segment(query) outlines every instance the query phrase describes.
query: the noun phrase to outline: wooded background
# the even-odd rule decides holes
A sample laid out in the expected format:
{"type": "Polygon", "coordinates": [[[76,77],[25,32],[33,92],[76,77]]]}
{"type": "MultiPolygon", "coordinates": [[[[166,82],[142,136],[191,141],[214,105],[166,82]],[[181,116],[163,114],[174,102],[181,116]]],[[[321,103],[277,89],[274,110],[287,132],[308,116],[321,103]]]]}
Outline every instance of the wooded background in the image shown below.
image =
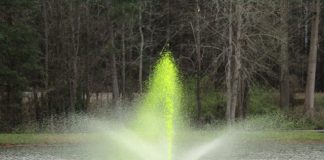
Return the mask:
{"type": "Polygon", "coordinates": [[[103,107],[113,112],[117,106],[130,107],[129,103],[144,92],[149,75],[163,48],[167,48],[172,51],[180,71],[185,88],[185,107],[189,117],[194,123],[203,124],[218,120],[226,120],[230,122],[243,119],[250,114],[263,114],[268,112],[266,101],[272,104],[281,112],[287,114],[298,111],[298,118],[306,117],[314,121],[323,118],[324,103],[316,103],[320,100],[320,92],[324,91],[324,81],[323,24],[324,15],[321,11],[321,0],[115,0],[1,0],[0,7],[0,132],[11,132],[22,126],[35,125],[34,130],[42,131],[44,121],[58,122],[61,118],[76,113],[90,113],[103,107]]]}

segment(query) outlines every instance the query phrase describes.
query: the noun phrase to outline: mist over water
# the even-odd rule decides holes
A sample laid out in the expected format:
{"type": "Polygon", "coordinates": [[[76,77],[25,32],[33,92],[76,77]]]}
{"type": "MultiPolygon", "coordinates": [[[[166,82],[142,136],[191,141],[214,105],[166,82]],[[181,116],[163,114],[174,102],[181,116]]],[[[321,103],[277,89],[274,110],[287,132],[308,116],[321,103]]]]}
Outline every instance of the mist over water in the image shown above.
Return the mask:
{"type": "Polygon", "coordinates": [[[128,155],[124,154],[131,152],[131,158],[145,159],[149,160],[153,159],[158,160],[170,160],[174,159],[174,139],[175,141],[177,131],[180,127],[182,118],[180,113],[182,93],[181,85],[178,71],[170,51],[164,51],[156,64],[152,73],[149,79],[147,90],[140,99],[136,107],[136,110],[133,118],[128,121],[123,127],[119,126],[106,134],[110,139],[115,141],[121,151],[120,159],[129,159],[128,155]]]}
{"type": "Polygon", "coordinates": [[[183,121],[181,113],[182,91],[178,70],[170,51],[164,51],[162,54],[160,59],[155,66],[153,71],[149,79],[147,90],[139,100],[139,101],[135,106],[136,108],[131,119],[128,121],[122,123],[117,121],[107,124],[107,122],[92,122],[92,129],[101,130],[105,138],[102,140],[108,145],[101,148],[114,148],[114,151],[106,155],[108,159],[118,159],[122,160],[126,159],[143,160],[173,160],[197,160],[221,145],[224,140],[210,136],[206,142],[198,140],[201,143],[196,143],[197,140],[192,140],[189,138],[194,138],[191,133],[197,134],[188,128],[183,121]],[[188,141],[194,142],[191,147],[188,141]],[[189,148],[183,146],[190,146],[189,148]]]}
{"type": "MultiPolygon", "coordinates": [[[[24,160],[42,160],[46,159],[53,160],[164,160],[168,159],[168,141],[165,131],[159,134],[156,139],[152,138],[152,133],[149,134],[136,129],[133,125],[132,120],[122,121],[111,118],[99,119],[101,118],[90,118],[86,116],[73,117],[76,121],[74,128],[75,132],[82,130],[83,133],[71,134],[78,140],[85,140],[81,143],[75,143],[63,145],[37,146],[0,148],[0,159],[13,160],[23,159],[24,160]]],[[[324,144],[294,143],[284,143],[267,141],[263,142],[253,141],[248,140],[245,134],[252,132],[262,132],[267,129],[260,129],[260,125],[254,128],[255,122],[252,123],[248,121],[229,128],[223,128],[195,129],[188,127],[183,127],[175,128],[175,134],[172,145],[172,159],[175,160],[284,160],[288,159],[301,160],[309,159],[314,160],[321,159],[324,155],[324,144]]],[[[137,115],[137,113],[128,113],[128,115],[137,115]]],[[[252,121],[259,121],[256,118],[252,121]]]]}

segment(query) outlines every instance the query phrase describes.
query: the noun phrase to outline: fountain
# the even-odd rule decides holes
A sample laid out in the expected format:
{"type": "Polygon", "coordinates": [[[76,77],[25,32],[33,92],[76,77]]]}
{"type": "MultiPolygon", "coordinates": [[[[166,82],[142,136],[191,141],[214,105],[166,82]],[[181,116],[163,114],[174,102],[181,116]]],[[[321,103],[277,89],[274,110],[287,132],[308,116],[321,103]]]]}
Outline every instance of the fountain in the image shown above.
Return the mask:
{"type": "MultiPolygon", "coordinates": [[[[244,142],[244,135],[246,131],[237,125],[230,128],[220,130],[219,128],[215,129],[205,130],[191,129],[186,125],[181,113],[182,109],[182,88],[177,67],[170,51],[163,51],[149,79],[146,93],[139,99],[133,112],[122,113],[124,120],[99,120],[98,117],[91,119],[86,116],[74,117],[77,121],[76,125],[84,129],[86,133],[85,136],[72,134],[73,138],[81,139],[88,139],[82,145],[37,147],[24,147],[0,148],[0,159],[14,160],[18,159],[33,160],[53,159],[54,160],[225,160],[274,159],[295,159],[299,160],[308,159],[320,159],[324,156],[323,152],[324,148],[323,144],[304,144],[296,145],[287,143],[283,144],[271,142],[261,143],[256,143],[244,142]]],[[[243,126],[251,127],[253,131],[263,131],[255,128],[260,120],[257,119],[253,122],[244,122],[243,126]]],[[[265,120],[267,124],[273,117],[265,120]]],[[[261,128],[266,128],[261,124],[261,128]]],[[[81,130],[74,130],[77,132],[81,130]]]]}
{"type": "MultiPolygon", "coordinates": [[[[176,137],[181,135],[185,125],[181,116],[181,109],[182,89],[177,67],[170,51],[163,51],[149,79],[147,91],[143,96],[139,103],[133,118],[130,121],[123,125],[120,124],[116,127],[108,129],[113,130],[106,133],[108,138],[106,142],[115,141],[119,147],[121,155],[110,155],[108,159],[116,159],[117,156],[120,159],[159,160],[197,160],[216,147],[222,142],[218,139],[216,139],[208,142],[195,148],[188,148],[189,152],[188,153],[180,151],[175,154],[176,146],[175,141],[176,137]],[[128,152],[132,152],[130,156],[128,152]]],[[[105,127],[99,124],[100,128],[105,127]]]]}
{"type": "Polygon", "coordinates": [[[155,66],[154,71],[150,78],[148,86],[148,90],[138,111],[136,123],[133,128],[141,135],[145,135],[146,138],[157,139],[166,138],[167,144],[167,150],[168,160],[172,160],[172,150],[173,142],[175,134],[175,121],[180,119],[179,109],[181,104],[181,86],[178,75],[178,71],[173,59],[170,51],[164,51],[160,59],[155,66]]]}

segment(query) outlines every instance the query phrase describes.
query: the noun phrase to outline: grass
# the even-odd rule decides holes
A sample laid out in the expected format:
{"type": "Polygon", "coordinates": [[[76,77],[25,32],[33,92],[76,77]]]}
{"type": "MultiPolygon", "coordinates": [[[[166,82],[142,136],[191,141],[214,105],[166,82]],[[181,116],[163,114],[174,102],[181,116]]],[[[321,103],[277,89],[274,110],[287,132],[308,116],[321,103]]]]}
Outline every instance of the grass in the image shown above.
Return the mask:
{"type": "Polygon", "coordinates": [[[30,145],[39,144],[74,144],[79,143],[86,142],[86,140],[92,137],[92,135],[80,134],[0,134],[0,145],[19,145],[32,144],[30,145]]]}
{"type": "MultiPolygon", "coordinates": [[[[96,134],[80,133],[75,133],[71,134],[0,134],[0,146],[15,145],[54,145],[75,144],[94,142],[100,140],[100,135],[96,134]]],[[[244,140],[261,141],[272,141],[291,142],[314,143],[324,143],[324,132],[312,131],[310,130],[306,131],[303,130],[299,131],[264,131],[238,132],[239,136],[244,140]]],[[[207,133],[201,132],[192,134],[185,136],[184,140],[188,139],[192,140],[201,138],[206,139],[206,135],[210,138],[220,134],[214,133],[207,133]]]]}

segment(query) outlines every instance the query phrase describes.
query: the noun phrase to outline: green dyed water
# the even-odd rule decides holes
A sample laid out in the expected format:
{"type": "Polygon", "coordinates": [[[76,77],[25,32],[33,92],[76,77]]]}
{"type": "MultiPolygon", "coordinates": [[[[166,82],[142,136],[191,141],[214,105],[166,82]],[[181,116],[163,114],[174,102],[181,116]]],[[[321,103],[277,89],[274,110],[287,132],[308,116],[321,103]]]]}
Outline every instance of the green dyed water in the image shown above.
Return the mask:
{"type": "Polygon", "coordinates": [[[168,160],[172,160],[172,153],[175,134],[176,125],[179,124],[181,117],[180,112],[182,90],[181,89],[181,85],[178,74],[178,70],[170,51],[163,51],[160,59],[157,63],[150,77],[147,92],[144,97],[137,114],[137,119],[136,123],[134,127],[140,134],[145,139],[153,141],[165,138],[167,142],[167,148],[168,160]]]}
{"type": "MultiPolygon", "coordinates": [[[[182,93],[182,87],[177,67],[170,51],[163,51],[160,58],[157,62],[149,78],[146,91],[142,96],[136,109],[134,116],[127,121],[125,126],[119,121],[110,123],[104,122],[94,122],[87,126],[92,126],[104,131],[104,135],[101,140],[103,144],[97,149],[102,155],[103,159],[126,160],[198,160],[215,148],[228,141],[228,138],[208,138],[208,141],[191,139],[182,140],[186,137],[190,137],[198,132],[189,130],[185,125],[181,115],[182,93]]],[[[202,134],[202,137],[207,136],[202,134]]]]}

